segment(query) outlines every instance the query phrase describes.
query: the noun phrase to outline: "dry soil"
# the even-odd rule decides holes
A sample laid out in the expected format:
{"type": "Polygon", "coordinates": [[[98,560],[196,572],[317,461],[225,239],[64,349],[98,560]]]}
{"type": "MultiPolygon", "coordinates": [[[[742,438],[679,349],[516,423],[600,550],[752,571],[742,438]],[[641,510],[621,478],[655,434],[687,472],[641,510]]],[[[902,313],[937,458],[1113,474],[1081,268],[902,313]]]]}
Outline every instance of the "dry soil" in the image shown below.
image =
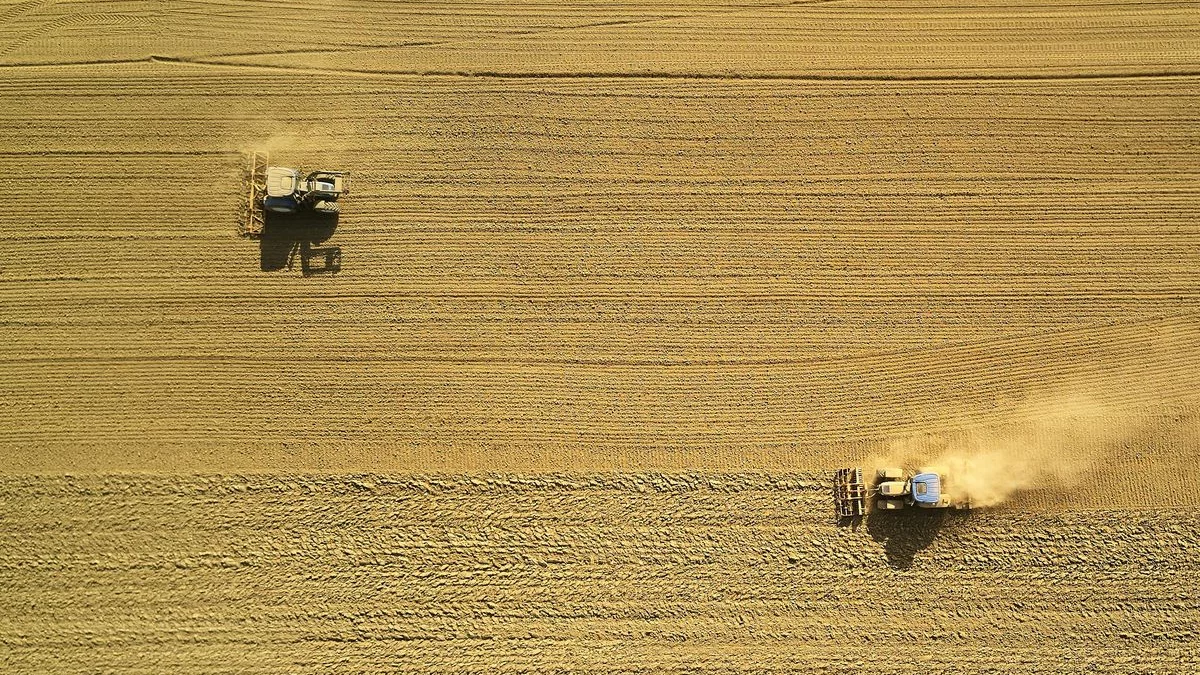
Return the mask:
{"type": "Polygon", "coordinates": [[[581,671],[1195,672],[1198,668],[1200,451],[1200,5],[1184,2],[437,3],[34,0],[0,5],[0,671],[23,673],[581,671]],[[826,481],[836,465],[961,460],[1007,479],[999,510],[832,527],[826,481]],[[268,148],[277,163],[350,170],[354,186],[338,224],[298,232],[274,226],[260,242],[237,237],[244,152],[268,148]]]}

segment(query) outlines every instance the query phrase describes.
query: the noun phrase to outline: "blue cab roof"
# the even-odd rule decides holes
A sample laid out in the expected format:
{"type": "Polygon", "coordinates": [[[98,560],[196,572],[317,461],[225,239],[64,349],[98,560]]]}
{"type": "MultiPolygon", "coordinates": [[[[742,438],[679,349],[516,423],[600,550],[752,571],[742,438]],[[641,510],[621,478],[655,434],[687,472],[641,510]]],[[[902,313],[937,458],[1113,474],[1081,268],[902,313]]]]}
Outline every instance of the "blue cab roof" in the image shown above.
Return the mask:
{"type": "Polygon", "coordinates": [[[939,475],[935,473],[922,473],[913,477],[911,494],[915,502],[932,504],[938,502],[941,496],[941,488],[939,475]]]}

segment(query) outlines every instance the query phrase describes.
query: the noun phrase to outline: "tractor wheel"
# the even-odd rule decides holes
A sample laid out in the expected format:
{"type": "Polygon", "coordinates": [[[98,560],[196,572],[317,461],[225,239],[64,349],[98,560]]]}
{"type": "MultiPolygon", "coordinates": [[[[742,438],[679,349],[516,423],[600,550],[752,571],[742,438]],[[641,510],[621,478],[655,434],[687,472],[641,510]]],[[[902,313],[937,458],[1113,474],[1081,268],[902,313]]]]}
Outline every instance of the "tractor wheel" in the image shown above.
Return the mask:
{"type": "Polygon", "coordinates": [[[877,482],[903,480],[904,476],[904,472],[903,469],[896,467],[886,467],[877,469],[877,482]]]}
{"type": "Polygon", "coordinates": [[[316,212],[328,215],[335,215],[340,213],[340,203],[328,201],[323,201],[318,203],[313,207],[316,212]]]}
{"type": "Polygon", "coordinates": [[[893,510],[899,510],[903,509],[905,505],[903,500],[897,499],[879,499],[876,503],[876,509],[886,511],[893,510]]]}

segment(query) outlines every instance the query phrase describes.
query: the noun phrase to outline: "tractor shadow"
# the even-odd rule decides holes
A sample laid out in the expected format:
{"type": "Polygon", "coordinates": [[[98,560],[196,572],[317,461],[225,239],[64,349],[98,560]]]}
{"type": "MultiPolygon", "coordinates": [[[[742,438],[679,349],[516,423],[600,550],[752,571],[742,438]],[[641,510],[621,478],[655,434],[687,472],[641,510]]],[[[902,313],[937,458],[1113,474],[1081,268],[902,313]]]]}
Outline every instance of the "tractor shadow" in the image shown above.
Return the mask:
{"type": "Polygon", "coordinates": [[[325,274],[335,274],[341,270],[341,248],[337,246],[317,247],[332,237],[338,225],[338,214],[328,215],[311,212],[302,212],[294,214],[283,214],[267,212],[265,216],[265,224],[259,240],[261,270],[265,272],[284,270],[294,270],[297,259],[304,277],[325,274]]]}
{"type": "Polygon", "coordinates": [[[942,529],[965,518],[967,513],[942,509],[929,509],[907,508],[900,511],[871,511],[865,517],[867,533],[878,543],[882,543],[889,567],[899,570],[906,570],[911,568],[917,555],[933,543],[942,529]]]}

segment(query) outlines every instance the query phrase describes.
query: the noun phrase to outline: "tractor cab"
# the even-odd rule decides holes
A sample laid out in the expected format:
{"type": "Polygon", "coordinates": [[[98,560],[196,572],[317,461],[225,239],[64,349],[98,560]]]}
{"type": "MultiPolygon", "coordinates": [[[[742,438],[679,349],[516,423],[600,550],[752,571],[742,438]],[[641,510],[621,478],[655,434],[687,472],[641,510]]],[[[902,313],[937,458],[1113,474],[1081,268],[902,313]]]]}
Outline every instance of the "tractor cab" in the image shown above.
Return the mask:
{"type": "Polygon", "coordinates": [[[945,508],[951,506],[951,500],[943,492],[940,474],[929,472],[916,474],[911,480],[910,498],[914,506],[925,508],[945,508]]]}
{"type": "Polygon", "coordinates": [[[269,211],[280,213],[293,213],[298,209],[299,203],[297,192],[300,186],[300,172],[294,169],[285,167],[268,167],[266,175],[266,193],[263,203],[264,208],[269,211]]]}
{"type": "Polygon", "coordinates": [[[921,473],[914,476],[911,480],[911,498],[915,506],[935,507],[941,498],[941,484],[940,477],[935,473],[921,473]]]}
{"type": "Polygon", "coordinates": [[[299,171],[285,167],[269,167],[267,173],[267,197],[280,197],[293,196],[299,185],[299,171]]]}

